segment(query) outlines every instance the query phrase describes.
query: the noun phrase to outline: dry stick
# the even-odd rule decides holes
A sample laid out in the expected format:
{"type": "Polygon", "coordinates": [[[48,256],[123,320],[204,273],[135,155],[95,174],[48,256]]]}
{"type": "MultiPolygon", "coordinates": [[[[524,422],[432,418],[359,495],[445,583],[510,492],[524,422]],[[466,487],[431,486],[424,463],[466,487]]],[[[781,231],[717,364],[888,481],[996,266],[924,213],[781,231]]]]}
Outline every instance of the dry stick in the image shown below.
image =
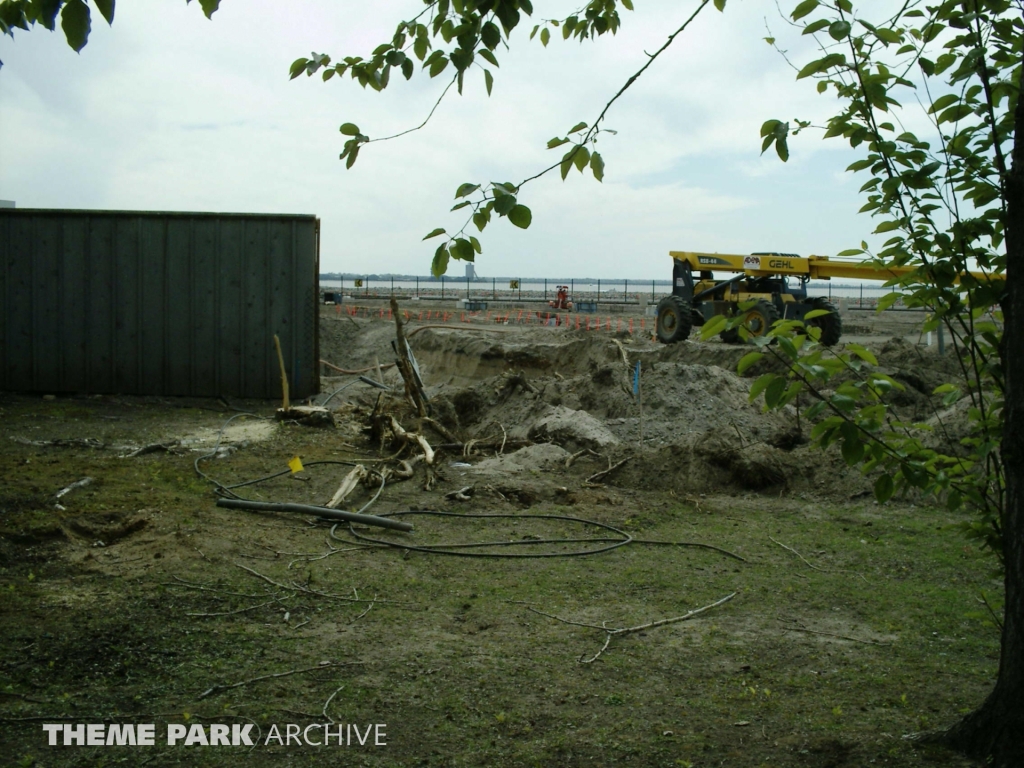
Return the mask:
{"type": "Polygon", "coordinates": [[[341,374],[352,375],[360,374],[374,371],[378,371],[378,377],[380,380],[380,372],[394,367],[395,363],[389,363],[381,366],[378,361],[377,365],[359,369],[345,369],[337,366],[322,359],[318,361],[323,365],[341,374]]]}
{"type": "Polygon", "coordinates": [[[806,565],[815,570],[825,573],[826,571],[812,564],[801,554],[796,550],[780,542],[769,535],[770,540],[787,550],[797,555],[806,565]]]}
{"type": "Polygon", "coordinates": [[[312,671],[333,668],[339,666],[359,665],[364,662],[347,662],[343,664],[335,664],[330,662],[319,664],[313,667],[291,670],[284,672],[271,674],[260,676],[229,685],[214,685],[199,695],[197,698],[202,699],[215,694],[267,679],[279,678],[312,671]]]}
{"type": "Polygon", "coordinates": [[[345,477],[342,481],[338,489],[326,505],[329,508],[335,509],[357,486],[359,482],[366,477],[367,473],[366,469],[362,464],[357,464],[345,477]]]}
{"type": "MultiPolygon", "coordinates": [[[[175,575],[171,576],[182,585],[195,589],[233,596],[252,598],[268,597],[272,593],[254,594],[233,592],[186,581],[175,575]]],[[[164,586],[176,587],[179,584],[171,584],[169,583],[164,586]]]]}
{"type": "Polygon", "coordinates": [[[554,619],[563,623],[606,631],[605,641],[601,649],[588,660],[580,656],[579,663],[588,664],[595,662],[607,649],[613,636],[624,635],[688,620],[698,615],[721,605],[733,599],[738,593],[733,592],[717,601],[681,616],[659,620],[640,625],[625,628],[609,629],[604,625],[598,625],[571,621],[528,607],[529,611],[554,619]]]}
{"type": "Polygon", "coordinates": [[[282,407],[286,412],[290,408],[289,393],[289,386],[281,346],[278,335],[276,333],[273,337],[279,363],[281,376],[283,396],[282,407]]]}
{"type": "Polygon", "coordinates": [[[376,599],[376,594],[373,599],[366,609],[349,623],[353,624],[363,617],[369,613],[369,612],[374,606],[376,599]]]}
{"type": "Polygon", "coordinates": [[[428,416],[425,399],[416,381],[414,370],[408,356],[407,342],[397,300],[392,296],[390,300],[390,304],[396,327],[396,345],[398,356],[396,363],[405,383],[405,394],[410,398],[417,410],[418,416],[422,418],[428,416]]]}
{"type": "Polygon", "coordinates": [[[587,478],[586,482],[591,483],[596,482],[609,474],[621,466],[630,461],[632,457],[628,457],[612,465],[611,465],[606,469],[593,474],[587,478]]]}
{"type": "Polygon", "coordinates": [[[501,427],[503,435],[501,445],[498,451],[499,454],[503,454],[507,439],[507,433],[503,425],[500,422],[499,425],[501,427]]]}
{"type": "Polygon", "coordinates": [[[390,417],[392,430],[397,438],[407,443],[417,443],[423,449],[425,460],[428,465],[432,465],[435,457],[435,452],[424,437],[420,434],[407,432],[398,422],[393,416],[390,417]]]}
{"type": "Polygon", "coordinates": [[[725,555],[743,562],[747,562],[746,558],[723,548],[708,544],[693,542],[669,541],[664,541],[634,538],[631,543],[654,545],[676,546],[701,548],[713,550],[725,555]]]}
{"type": "Polygon", "coordinates": [[[440,423],[434,419],[429,417],[424,417],[421,421],[429,425],[447,440],[451,442],[458,442],[458,438],[440,423]]]}
{"type": "Polygon", "coordinates": [[[331,702],[340,691],[344,689],[344,685],[333,692],[324,703],[322,710],[323,716],[328,724],[335,724],[335,721],[329,715],[327,711],[331,702]]]}
{"type": "Polygon", "coordinates": [[[873,645],[886,646],[889,644],[876,641],[863,639],[832,633],[808,629],[796,626],[786,626],[785,630],[795,631],[825,636],[873,645]]]}
{"type": "Polygon", "coordinates": [[[580,457],[585,454],[588,454],[599,457],[601,455],[590,449],[583,449],[567,457],[565,464],[565,469],[569,469],[574,462],[580,457]]]}
{"type": "Polygon", "coordinates": [[[290,598],[295,597],[294,593],[283,596],[274,600],[256,605],[232,611],[212,613],[186,613],[185,615],[189,617],[214,617],[234,615],[246,612],[274,604],[290,598]]]}

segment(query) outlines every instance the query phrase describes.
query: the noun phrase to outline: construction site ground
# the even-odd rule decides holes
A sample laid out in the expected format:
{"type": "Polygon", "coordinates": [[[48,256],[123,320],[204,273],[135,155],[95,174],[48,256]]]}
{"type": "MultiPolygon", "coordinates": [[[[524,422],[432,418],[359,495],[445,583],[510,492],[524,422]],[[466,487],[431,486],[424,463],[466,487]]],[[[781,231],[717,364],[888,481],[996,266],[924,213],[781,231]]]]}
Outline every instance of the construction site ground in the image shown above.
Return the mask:
{"type": "MultiPolygon", "coordinates": [[[[324,378],[322,399],[347,384],[328,404],[336,426],[317,427],[272,419],[280,403],[115,396],[0,394],[0,648],[0,764],[31,766],[133,765],[598,766],[956,766],[970,763],[904,736],[949,724],[982,701],[995,679],[999,637],[983,599],[999,602],[993,559],[957,529],[964,518],[911,495],[878,506],[868,477],[806,441],[811,429],[793,408],[768,414],[747,393],[766,361],[738,377],[735,364],[749,349],[713,341],[658,345],[643,331],[583,329],[413,315],[405,327],[430,399],[431,420],[419,419],[392,364],[395,327],[381,312],[355,316],[325,306],[321,314],[321,358],[393,388],[387,393],[347,374],[324,378]],[[413,533],[323,523],[312,515],[217,508],[216,483],[247,499],[323,505],[357,464],[367,472],[338,508],[397,517],[416,526],[413,533]],[[44,723],[155,723],[156,746],[48,746],[44,723]],[[274,728],[327,722],[384,727],[370,739],[349,746],[265,743],[274,728]],[[166,744],[166,724],[252,724],[254,746],[204,747],[166,744]],[[396,438],[394,427],[421,435],[436,454],[428,466],[421,444],[396,438]],[[492,546],[428,552],[410,548],[482,542],[492,546]],[[549,555],[553,557],[467,557],[454,554],[549,555]],[[634,395],[635,362],[641,361],[640,399],[634,395]]],[[[919,314],[847,312],[846,334],[876,352],[880,368],[905,385],[894,403],[914,420],[942,419],[944,440],[962,434],[962,413],[942,411],[933,388],[959,376],[955,351],[919,345],[919,314]]]]}

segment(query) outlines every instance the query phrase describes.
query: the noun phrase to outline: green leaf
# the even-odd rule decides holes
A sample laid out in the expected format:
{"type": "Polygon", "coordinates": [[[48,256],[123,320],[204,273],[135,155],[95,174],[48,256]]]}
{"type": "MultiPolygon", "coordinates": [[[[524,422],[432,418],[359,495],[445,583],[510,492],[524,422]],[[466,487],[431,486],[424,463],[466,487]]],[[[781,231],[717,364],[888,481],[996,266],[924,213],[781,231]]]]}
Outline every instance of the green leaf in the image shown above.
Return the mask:
{"type": "Polygon", "coordinates": [[[483,210],[474,213],[472,218],[475,226],[477,227],[478,231],[483,231],[489,221],[489,213],[483,210]]]}
{"type": "Polygon", "coordinates": [[[880,475],[874,484],[874,494],[877,501],[881,504],[886,502],[892,497],[894,490],[893,478],[888,474],[880,475]]]}
{"type": "Polygon", "coordinates": [[[803,2],[799,3],[792,13],[791,18],[795,21],[806,16],[815,10],[819,4],[819,0],[803,0],[803,2]]]}
{"type": "Polygon", "coordinates": [[[550,40],[550,31],[546,26],[540,33],[540,39],[542,46],[547,47],[550,40]]]}
{"type": "Polygon", "coordinates": [[[714,5],[719,12],[723,12],[726,4],[726,0],[714,0],[714,5]]]}
{"type": "Polygon", "coordinates": [[[874,366],[878,366],[878,361],[875,355],[871,351],[860,345],[851,342],[846,344],[846,348],[863,360],[874,366]]]}
{"type": "Polygon", "coordinates": [[[484,69],[485,85],[488,96],[490,96],[492,91],[493,85],[493,76],[489,69],[484,69]]]}
{"type": "Polygon", "coordinates": [[[446,234],[446,230],[443,228],[436,228],[424,237],[423,240],[431,239],[432,238],[444,234],[446,234]]]}
{"type": "Polygon", "coordinates": [[[494,55],[491,51],[484,49],[478,51],[479,55],[495,67],[500,68],[498,61],[494,55]]]}
{"type": "Polygon", "coordinates": [[[359,127],[352,123],[345,123],[340,126],[340,131],[343,135],[352,136],[356,136],[360,134],[359,127]]]}
{"type": "Polygon", "coordinates": [[[569,142],[569,138],[562,138],[556,137],[549,140],[547,144],[547,149],[552,149],[562,145],[569,142]]]}
{"type": "Polygon", "coordinates": [[[602,183],[604,174],[604,162],[599,153],[595,152],[591,155],[590,164],[595,179],[602,183]]]}
{"type": "Polygon", "coordinates": [[[778,406],[786,387],[786,379],[781,376],[777,376],[774,380],[769,383],[764,392],[765,403],[768,408],[772,409],[778,406]]]}
{"type": "Polygon", "coordinates": [[[532,219],[532,214],[529,208],[523,205],[517,204],[508,212],[508,217],[512,224],[522,229],[526,229],[530,226],[532,219]]]}
{"type": "Polygon", "coordinates": [[[503,216],[508,214],[516,205],[517,201],[515,195],[503,194],[494,198],[494,211],[503,216]]]}
{"type": "Polygon", "coordinates": [[[61,13],[61,26],[70,47],[77,52],[81,51],[86,45],[91,28],[90,21],[90,12],[88,6],[81,0],[69,0],[65,5],[61,13]]]}
{"type": "Polygon", "coordinates": [[[804,320],[810,320],[819,317],[832,314],[831,310],[819,309],[808,311],[804,316],[804,320]]]}
{"type": "Polygon", "coordinates": [[[849,22],[843,20],[832,23],[829,27],[829,34],[834,40],[839,41],[845,39],[849,34],[851,30],[851,26],[849,22]]]}
{"type": "Polygon", "coordinates": [[[93,0],[96,6],[108,24],[112,24],[114,19],[115,5],[115,0],[93,0]]]}
{"type": "Polygon", "coordinates": [[[435,252],[431,266],[431,274],[435,277],[439,277],[447,272],[449,260],[449,253],[445,244],[441,244],[435,252]]]}
{"type": "Polygon", "coordinates": [[[480,34],[481,40],[487,48],[493,50],[501,43],[501,35],[498,26],[489,20],[482,26],[480,34]]]}
{"type": "Polygon", "coordinates": [[[783,136],[781,137],[777,137],[775,143],[778,157],[784,162],[788,161],[789,155],[787,138],[783,136]]]}
{"type": "Polygon", "coordinates": [[[480,188],[480,184],[464,183],[458,187],[455,197],[457,199],[467,196],[480,188]]]}
{"type": "Polygon", "coordinates": [[[806,26],[802,31],[802,35],[806,35],[813,34],[831,25],[828,19],[819,19],[806,26]]]}
{"type": "Polygon", "coordinates": [[[936,113],[957,102],[958,102],[959,98],[956,94],[946,94],[935,100],[928,112],[932,114],[936,113]]]}
{"type": "MultiPolygon", "coordinates": [[[[753,402],[759,394],[777,379],[781,378],[778,374],[772,373],[767,373],[760,376],[751,386],[749,396],[749,401],[753,402]]],[[[718,317],[724,317],[724,315],[719,315],[718,317]]]]}
{"type": "Polygon", "coordinates": [[[588,127],[586,122],[581,122],[577,124],[572,128],[566,133],[573,133],[584,130],[588,127]]]}
{"type": "Polygon", "coordinates": [[[741,375],[751,366],[762,359],[765,355],[763,353],[754,351],[749,353],[742,358],[737,365],[737,374],[741,375]]]}
{"type": "Polygon", "coordinates": [[[423,61],[427,53],[429,42],[426,37],[417,37],[413,47],[414,53],[418,60],[423,61]]]}
{"type": "Polygon", "coordinates": [[[308,59],[304,58],[298,58],[290,65],[290,79],[294,79],[304,72],[308,63],[308,59]]]}
{"type": "Polygon", "coordinates": [[[473,247],[474,251],[478,254],[482,253],[482,246],[478,239],[474,236],[470,236],[469,239],[473,247]]]}
{"type": "Polygon", "coordinates": [[[401,67],[402,73],[406,80],[410,80],[414,73],[414,64],[412,59],[407,58],[402,62],[401,67]]]}
{"type": "Polygon", "coordinates": [[[581,172],[587,167],[590,159],[590,152],[586,147],[580,146],[575,155],[573,160],[577,169],[581,172]]]}
{"type": "Polygon", "coordinates": [[[433,78],[440,74],[447,66],[449,62],[447,58],[442,55],[438,57],[430,64],[429,71],[429,76],[433,78]]]}
{"type": "Polygon", "coordinates": [[[846,437],[842,445],[842,455],[848,466],[854,466],[863,459],[865,451],[865,446],[859,435],[846,437]]]}
{"type": "Polygon", "coordinates": [[[560,163],[560,171],[562,180],[565,180],[573,164],[573,150],[569,150],[563,157],[560,163]]]}
{"type": "Polygon", "coordinates": [[[199,0],[200,4],[205,16],[209,19],[212,19],[212,15],[219,9],[220,0],[199,0]]]}

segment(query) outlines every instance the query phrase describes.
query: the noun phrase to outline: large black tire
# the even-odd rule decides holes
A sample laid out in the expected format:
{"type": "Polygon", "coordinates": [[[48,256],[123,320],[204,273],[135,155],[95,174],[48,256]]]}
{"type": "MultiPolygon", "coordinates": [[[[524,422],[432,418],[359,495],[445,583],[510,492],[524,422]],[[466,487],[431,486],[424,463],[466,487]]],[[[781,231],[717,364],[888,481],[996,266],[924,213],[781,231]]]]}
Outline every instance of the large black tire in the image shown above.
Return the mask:
{"type": "MultiPolygon", "coordinates": [[[[778,309],[770,302],[762,300],[744,313],[742,324],[746,329],[750,338],[765,336],[779,317],[778,309]]],[[[738,327],[721,332],[720,336],[724,343],[739,343],[742,338],[738,327]]]]}
{"type": "Polygon", "coordinates": [[[692,316],[690,303],[675,295],[670,295],[663,298],[657,306],[656,333],[658,339],[661,343],[670,344],[686,339],[690,334],[692,327],[692,316]]]}
{"type": "Polygon", "coordinates": [[[822,345],[830,347],[838,343],[842,335],[842,322],[836,307],[825,298],[817,298],[812,300],[812,310],[827,310],[831,314],[815,317],[805,322],[807,326],[819,328],[821,332],[819,341],[822,345]]]}

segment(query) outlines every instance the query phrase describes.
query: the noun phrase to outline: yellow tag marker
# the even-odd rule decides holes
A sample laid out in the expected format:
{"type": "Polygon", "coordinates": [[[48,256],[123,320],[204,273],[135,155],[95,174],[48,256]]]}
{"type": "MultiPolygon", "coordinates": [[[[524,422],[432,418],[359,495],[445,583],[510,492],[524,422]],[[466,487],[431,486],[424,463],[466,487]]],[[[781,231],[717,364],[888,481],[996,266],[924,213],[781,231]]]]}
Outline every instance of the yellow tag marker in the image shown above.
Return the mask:
{"type": "Polygon", "coordinates": [[[291,470],[293,474],[303,471],[304,468],[300,459],[297,455],[288,462],[288,465],[291,470]]]}

